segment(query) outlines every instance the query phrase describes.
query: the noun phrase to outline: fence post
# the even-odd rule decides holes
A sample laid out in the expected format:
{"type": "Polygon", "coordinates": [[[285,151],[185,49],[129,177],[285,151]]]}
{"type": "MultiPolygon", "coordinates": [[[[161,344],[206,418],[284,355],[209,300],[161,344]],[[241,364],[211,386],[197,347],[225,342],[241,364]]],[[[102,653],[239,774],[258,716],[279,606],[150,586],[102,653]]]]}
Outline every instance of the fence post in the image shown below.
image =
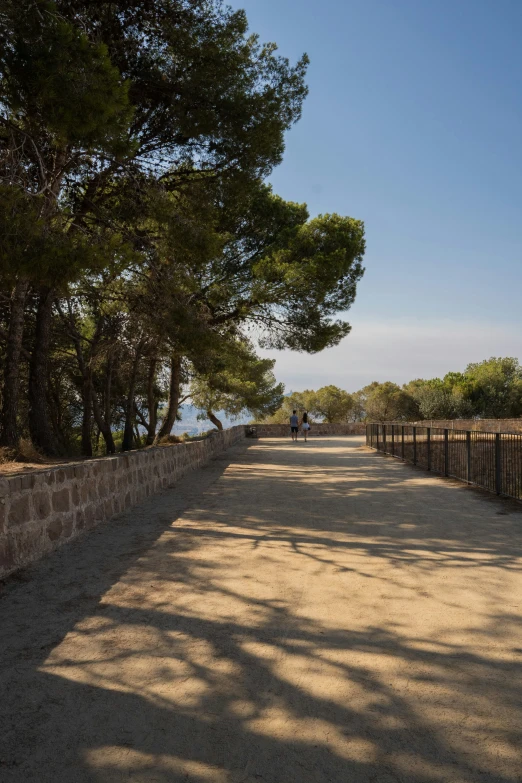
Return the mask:
{"type": "Polygon", "coordinates": [[[401,456],[404,461],[405,453],[405,438],[404,425],[401,425],[402,432],[401,439],[401,456]]]}
{"type": "Polygon", "coordinates": [[[387,453],[386,448],[387,448],[386,443],[386,425],[384,424],[382,425],[383,431],[383,453],[387,453]]]}
{"type": "Polygon", "coordinates": [[[417,465],[417,441],[416,437],[417,431],[417,427],[413,425],[413,464],[417,465]]]}
{"type": "Polygon", "coordinates": [[[446,427],[444,430],[444,475],[447,476],[449,475],[449,432],[446,427]]]}
{"type": "Polygon", "coordinates": [[[500,495],[502,491],[502,476],[501,453],[501,434],[496,432],[495,439],[495,484],[496,494],[500,495]]]}
{"type": "Polygon", "coordinates": [[[427,467],[428,471],[431,471],[431,428],[427,426],[427,467]]]}
{"type": "Polygon", "coordinates": [[[467,483],[470,484],[471,482],[471,431],[467,431],[466,434],[467,461],[467,473],[466,471],[467,479],[467,483]]]}
{"type": "Polygon", "coordinates": [[[391,426],[391,444],[392,444],[391,448],[391,452],[394,457],[395,455],[395,439],[394,434],[395,426],[393,423],[391,426]]]}

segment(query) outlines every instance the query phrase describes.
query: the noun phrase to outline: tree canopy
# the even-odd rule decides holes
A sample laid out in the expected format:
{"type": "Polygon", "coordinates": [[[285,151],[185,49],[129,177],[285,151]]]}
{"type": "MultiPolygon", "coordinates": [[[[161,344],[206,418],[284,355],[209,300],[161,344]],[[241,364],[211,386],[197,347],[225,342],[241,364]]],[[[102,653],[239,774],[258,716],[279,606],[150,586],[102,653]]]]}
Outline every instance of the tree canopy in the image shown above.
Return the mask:
{"type": "Polygon", "coordinates": [[[0,353],[1,389],[0,444],[16,451],[21,436],[30,438],[36,447],[47,454],[96,453],[103,443],[108,452],[154,442],[169,434],[178,417],[180,402],[192,395],[215,420],[215,406],[233,415],[246,410],[259,417],[277,409],[283,390],[273,377],[273,363],[256,355],[257,346],[315,352],[339,342],[351,329],[339,315],[351,306],[363,271],[364,225],[360,220],[335,214],[310,216],[305,205],[283,200],[266,183],[266,177],[283,158],[285,134],[299,118],[306,93],[306,54],[293,64],[249,31],[245,13],[214,0],[0,0],[0,353]]]}
{"type": "Polygon", "coordinates": [[[465,418],[515,418],[522,415],[522,368],[517,359],[510,357],[493,357],[482,362],[469,364],[464,372],[449,372],[442,378],[412,380],[402,386],[389,381],[381,383],[375,381],[351,394],[334,386],[328,386],[315,391],[294,392],[285,397],[280,407],[267,421],[286,423],[293,407],[299,411],[308,410],[320,421],[340,423],[346,421],[394,421],[441,420],[465,418]]]}
{"type": "Polygon", "coordinates": [[[258,419],[273,413],[280,407],[283,399],[284,385],[276,382],[273,372],[274,360],[258,358],[249,342],[235,340],[229,345],[221,345],[219,350],[207,364],[205,372],[195,373],[190,388],[190,397],[194,405],[203,411],[202,415],[222,430],[222,425],[215,413],[221,411],[230,417],[235,418],[247,413],[258,419]]]}

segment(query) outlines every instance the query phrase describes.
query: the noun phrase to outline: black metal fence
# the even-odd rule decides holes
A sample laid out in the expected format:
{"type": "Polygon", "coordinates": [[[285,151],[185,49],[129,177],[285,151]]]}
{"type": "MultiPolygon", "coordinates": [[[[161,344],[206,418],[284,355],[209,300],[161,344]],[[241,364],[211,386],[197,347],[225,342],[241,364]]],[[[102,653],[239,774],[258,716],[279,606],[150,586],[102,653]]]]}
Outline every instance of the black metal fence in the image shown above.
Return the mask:
{"type": "Polygon", "coordinates": [[[484,488],[499,495],[503,495],[522,500],[522,434],[494,433],[465,430],[458,430],[390,423],[382,424],[373,423],[366,426],[366,443],[370,447],[412,463],[433,472],[458,479],[484,488]]]}

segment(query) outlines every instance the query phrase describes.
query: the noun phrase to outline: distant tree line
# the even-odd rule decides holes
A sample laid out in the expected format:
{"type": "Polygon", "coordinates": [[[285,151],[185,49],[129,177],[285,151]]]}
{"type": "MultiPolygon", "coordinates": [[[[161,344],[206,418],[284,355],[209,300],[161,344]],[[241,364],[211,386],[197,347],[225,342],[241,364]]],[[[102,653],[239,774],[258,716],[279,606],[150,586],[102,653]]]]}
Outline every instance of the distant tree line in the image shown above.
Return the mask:
{"type": "Polygon", "coordinates": [[[158,441],[171,433],[182,402],[190,397],[219,428],[218,409],[234,416],[246,409],[256,416],[271,414],[280,406],[284,389],[274,378],[272,361],[257,357],[256,345],[312,352],[337,344],[351,329],[337,314],[350,308],[363,272],[364,225],[358,220],[333,214],[310,218],[306,205],[282,200],[266,183],[266,177],[283,158],[285,132],[299,119],[305,94],[306,56],[293,65],[249,32],[245,15],[215,0],[0,0],[0,446],[16,457],[21,438],[29,438],[37,449],[48,455],[108,453],[158,441]]]}
{"type": "Polygon", "coordinates": [[[374,382],[351,394],[331,385],[317,390],[291,394],[285,397],[279,409],[265,420],[273,423],[286,422],[293,409],[306,410],[318,420],[334,423],[364,421],[412,421],[429,419],[484,418],[514,418],[522,416],[522,368],[517,359],[508,357],[502,358],[493,358],[477,363],[469,364],[464,372],[449,372],[444,377],[427,380],[417,379],[401,386],[388,381],[383,383],[374,382]]]}

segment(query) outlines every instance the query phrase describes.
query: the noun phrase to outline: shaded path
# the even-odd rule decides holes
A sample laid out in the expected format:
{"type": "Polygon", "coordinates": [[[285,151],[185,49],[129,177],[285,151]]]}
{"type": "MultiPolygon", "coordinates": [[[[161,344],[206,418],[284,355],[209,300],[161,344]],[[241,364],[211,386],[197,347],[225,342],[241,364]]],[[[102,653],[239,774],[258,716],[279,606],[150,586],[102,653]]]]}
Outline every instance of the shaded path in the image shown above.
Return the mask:
{"type": "Polygon", "coordinates": [[[519,509],[361,448],[362,438],[331,438],[303,444],[268,440],[237,448],[168,491],[54,555],[5,587],[0,598],[0,780],[4,783],[150,783],[357,783],[514,782],[522,780],[522,517],[519,509]]]}

